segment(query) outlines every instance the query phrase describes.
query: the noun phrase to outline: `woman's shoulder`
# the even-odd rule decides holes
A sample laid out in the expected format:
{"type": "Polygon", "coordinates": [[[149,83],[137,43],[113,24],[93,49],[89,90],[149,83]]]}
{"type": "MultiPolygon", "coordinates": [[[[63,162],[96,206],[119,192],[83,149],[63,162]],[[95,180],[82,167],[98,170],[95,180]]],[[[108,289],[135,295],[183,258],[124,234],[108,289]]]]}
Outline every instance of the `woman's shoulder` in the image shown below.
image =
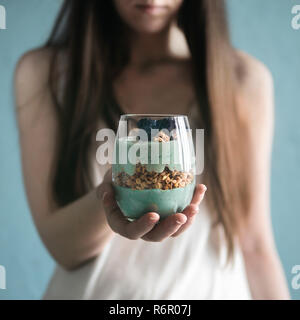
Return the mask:
{"type": "Polygon", "coordinates": [[[15,68],[14,81],[14,88],[16,115],[21,132],[28,130],[35,124],[37,124],[37,119],[39,119],[38,123],[44,127],[49,129],[49,133],[54,127],[56,122],[56,118],[51,91],[49,85],[49,79],[51,67],[51,58],[53,54],[53,50],[48,48],[38,49],[27,52],[20,58],[15,68]]]}
{"type": "Polygon", "coordinates": [[[241,81],[242,86],[241,87],[245,92],[250,91],[254,89],[259,93],[264,90],[270,88],[273,84],[273,78],[270,70],[264,63],[247,53],[239,50],[237,50],[236,53],[243,66],[244,73],[243,76],[243,81],[241,81]],[[257,89],[262,88],[259,90],[257,89]]]}
{"type": "Polygon", "coordinates": [[[54,52],[52,48],[38,48],[40,49],[35,49],[27,52],[20,57],[16,66],[15,73],[15,80],[25,80],[30,82],[35,81],[38,85],[42,79],[46,79],[49,72],[50,66],[51,58],[54,52]]]}
{"type": "Polygon", "coordinates": [[[248,123],[252,126],[254,121],[264,125],[271,121],[274,107],[273,79],[271,72],[265,64],[252,56],[242,51],[236,51],[237,54],[242,65],[242,77],[240,77],[237,85],[236,96],[239,107],[246,116],[245,118],[248,119],[248,123]]]}
{"type": "Polygon", "coordinates": [[[60,50],[49,47],[43,47],[29,51],[22,55],[18,61],[15,70],[14,79],[15,93],[17,104],[23,105],[32,97],[38,96],[42,93],[49,92],[49,82],[50,76],[55,75],[56,81],[60,81],[61,72],[60,63],[64,57],[64,50],[60,50]],[[55,61],[55,65],[51,64],[55,61]]]}
{"type": "Polygon", "coordinates": [[[15,70],[14,79],[15,93],[17,106],[26,104],[31,98],[36,95],[47,87],[49,75],[51,59],[53,52],[51,49],[46,48],[42,48],[29,51],[22,55],[18,61],[15,70]]]}

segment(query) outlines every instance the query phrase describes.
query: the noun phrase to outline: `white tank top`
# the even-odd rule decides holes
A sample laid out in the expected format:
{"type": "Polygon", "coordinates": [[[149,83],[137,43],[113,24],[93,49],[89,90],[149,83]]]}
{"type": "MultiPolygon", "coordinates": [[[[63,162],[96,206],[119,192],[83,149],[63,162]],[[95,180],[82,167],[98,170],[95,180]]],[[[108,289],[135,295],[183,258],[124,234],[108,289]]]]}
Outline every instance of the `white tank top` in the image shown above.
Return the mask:
{"type": "Polygon", "coordinates": [[[218,251],[211,227],[209,214],[204,205],[200,205],[200,210],[192,226],[179,237],[169,238],[159,243],[153,243],[140,240],[129,240],[116,234],[107,245],[102,253],[93,261],[74,271],[67,271],[57,266],[43,299],[151,299],[177,299],[181,300],[188,299],[251,299],[245,274],[242,256],[238,247],[235,253],[232,265],[224,266],[226,250],[223,245],[218,251]]]}
{"type": "MultiPolygon", "coordinates": [[[[92,261],[73,271],[67,271],[57,265],[43,299],[150,299],[177,299],[181,300],[188,299],[251,299],[250,292],[245,272],[243,259],[238,243],[234,254],[232,264],[226,265],[226,246],[222,226],[212,228],[212,219],[204,200],[200,205],[198,213],[193,224],[183,234],[174,238],[170,237],[159,243],[147,242],[141,239],[137,240],[130,240],[116,234],[105,247],[101,254],[92,261]]],[[[106,169],[102,172],[94,179],[100,181],[106,169]]],[[[189,115],[189,119],[195,119],[196,115],[189,115]]]]}

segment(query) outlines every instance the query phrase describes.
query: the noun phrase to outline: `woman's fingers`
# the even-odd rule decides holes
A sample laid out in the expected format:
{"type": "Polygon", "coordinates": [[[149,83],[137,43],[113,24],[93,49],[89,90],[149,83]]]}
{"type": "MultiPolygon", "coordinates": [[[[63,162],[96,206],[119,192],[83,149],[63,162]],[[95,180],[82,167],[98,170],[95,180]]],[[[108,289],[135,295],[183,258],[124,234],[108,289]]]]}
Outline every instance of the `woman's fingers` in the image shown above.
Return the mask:
{"type": "Polygon", "coordinates": [[[193,196],[191,203],[191,204],[200,205],[200,204],[203,199],[205,193],[207,189],[207,187],[203,184],[200,184],[196,185],[193,196]]]}
{"type": "Polygon", "coordinates": [[[159,220],[159,216],[156,212],[151,212],[144,215],[140,218],[132,222],[128,221],[124,216],[120,210],[114,198],[113,194],[111,192],[105,193],[103,198],[103,202],[105,209],[107,220],[112,230],[117,233],[129,239],[135,240],[139,238],[151,230],[159,220]]]}
{"type": "Polygon", "coordinates": [[[110,167],[106,172],[104,176],[103,181],[105,183],[111,183],[112,181],[112,168],[110,167]]]}
{"type": "Polygon", "coordinates": [[[120,233],[124,228],[124,224],[128,223],[128,222],[123,215],[118,206],[116,202],[112,193],[110,192],[105,192],[103,198],[103,203],[106,215],[107,221],[111,228],[115,233],[120,233]]]}
{"type": "Polygon", "coordinates": [[[131,240],[141,238],[146,241],[159,242],[170,236],[174,237],[184,232],[192,223],[196,214],[197,214],[199,205],[203,199],[206,189],[206,185],[197,185],[195,189],[191,203],[182,213],[177,213],[170,216],[161,221],[157,226],[156,224],[160,218],[158,214],[154,212],[150,212],[144,215],[140,218],[132,222],[128,221],[121,212],[115,200],[112,186],[107,184],[106,186],[102,188],[102,198],[108,223],[113,231],[131,240]]]}
{"type": "Polygon", "coordinates": [[[199,206],[204,197],[205,193],[207,189],[205,185],[199,183],[195,188],[192,200],[189,206],[181,213],[177,213],[170,216],[165,219],[158,225],[152,230],[141,238],[147,241],[161,241],[169,236],[177,236],[182,233],[192,224],[193,220],[199,209],[199,206]]]}
{"type": "Polygon", "coordinates": [[[205,193],[207,189],[205,185],[201,184],[198,184],[195,189],[193,197],[190,205],[186,207],[184,211],[183,212],[187,217],[187,222],[178,229],[175,233],[170,236],[175,237],[181,234],[193,223],[195,215],[197,214],[199,210],[199,206],[204,197],[205,193]]]}
{"type": "Polygon", "coordinates": [[[187,217],[184,214],[180,213],[176,213],[164,219],[149,232],[142,237],[143,240],[148,241],[158,242],[168,237],[174,233],[187,221],[187,217]]]}
{"type": "Polygon", "coordinates": [[[191,204],[183,211],[183,214],[186,215],[187,219],[186,223],[181,226],[176,232],[171,235],[171,237],[175,237],[181,234],[182,233],[193,223],[195,215],[197,214],[199,209],[197,205],[191,204]]]}
{"type": "Polygon", "coordinates": [[[140,218],[136,220],[125,225],[124,230],[124,234],[127,238],[135,240],[140,238],[152,230],[156,223],[159,221],[160,217],[157,213],[153,212],[151,212],[144,215],[140,218]]]}

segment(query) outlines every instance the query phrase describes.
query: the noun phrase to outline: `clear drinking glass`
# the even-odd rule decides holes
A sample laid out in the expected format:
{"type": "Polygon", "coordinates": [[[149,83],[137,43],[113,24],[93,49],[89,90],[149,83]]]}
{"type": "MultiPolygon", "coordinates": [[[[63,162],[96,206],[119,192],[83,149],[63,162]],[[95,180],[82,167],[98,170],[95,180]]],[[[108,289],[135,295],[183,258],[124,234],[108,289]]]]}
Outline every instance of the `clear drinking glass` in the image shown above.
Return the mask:
{"type": "Polygon", "coordinates": [[[132,114],[126,114],[121,116],[114,148],[114,161],[112,167],[112,179],[116,195],[116,200],[123,214],[130,220],[136,219],[148,212],[157,212],[163,218],[177,212],[182,212],[192,199],[195,186],[195,155],[192,136],[187,116],[181,115],[132,114]]]}

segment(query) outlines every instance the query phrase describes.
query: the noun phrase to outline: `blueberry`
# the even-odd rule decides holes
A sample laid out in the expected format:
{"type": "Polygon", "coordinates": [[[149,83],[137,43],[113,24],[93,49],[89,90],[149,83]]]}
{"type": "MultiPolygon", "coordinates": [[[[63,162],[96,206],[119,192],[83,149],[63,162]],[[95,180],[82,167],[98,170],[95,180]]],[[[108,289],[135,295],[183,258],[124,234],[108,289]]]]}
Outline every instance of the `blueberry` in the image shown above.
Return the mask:
{"type": "Polygon", "coordinates": [[[137,126],[140,130],[141,129],[145,130],[148,136],[148,139],[151,139],[151,129],[158,129],[159,131],[164,129],[169,131],[170,133],[174,128],[175,130],[176,126],[175,119],[169,118],[164,118],[159,120],[155,120],[148,118],[142,118],[137,122],[137,126]]]}
{"type": "Polygon", "coordinates": [[[170,133],[174,128],[175,130],[176,126],[175,119],[169,118],[163,118],[165,119],[157,120],[157,128],[160,130],[167,129],[170,133]]]}
{"type": "Polygon", "coordinates": [[[149,118],[144,118],[140,119],[137,123],[137,127],[141,129],[151,128],[152,127],[156,124],[156,120],[153,120],[149,118]]]}
{"type": "Polygon", "coordinates": [[[157,121],[158,120],[153,120],[149,118],[141,118],[137,123],[137,127],[146,131],[149,141],[151,138],[151,129],[156,129],[157,121]]]}

